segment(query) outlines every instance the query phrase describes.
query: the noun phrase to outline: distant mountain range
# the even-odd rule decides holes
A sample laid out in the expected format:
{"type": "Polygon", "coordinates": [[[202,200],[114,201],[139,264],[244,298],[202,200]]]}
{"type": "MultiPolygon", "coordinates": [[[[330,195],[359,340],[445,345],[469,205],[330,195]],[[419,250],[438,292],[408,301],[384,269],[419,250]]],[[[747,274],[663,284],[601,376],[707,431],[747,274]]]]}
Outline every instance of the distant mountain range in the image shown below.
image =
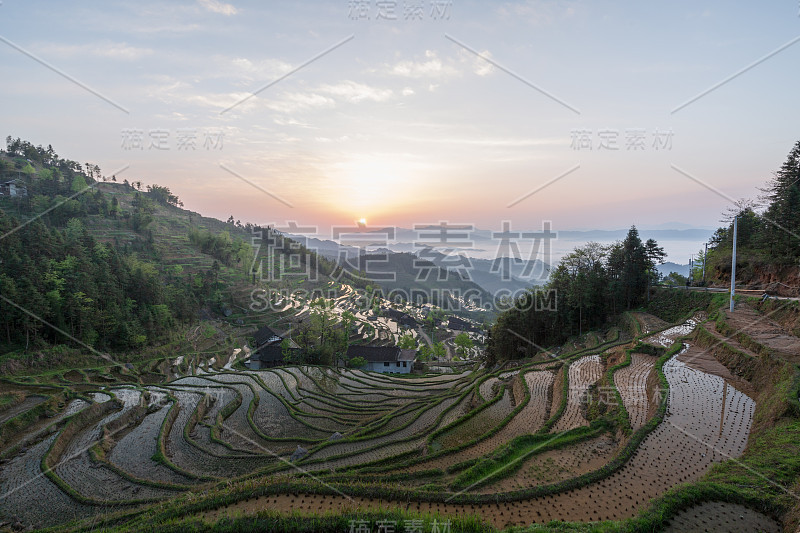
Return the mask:
{"type": "MultiPolygon", "coordinates": [[[[342,238],[343,244],[329,239],[299,235],[289,235],[323,256],[336,261],[353,260],[364,254],[372,254],[379,250],[392,254],[413,254],[429,261],[443,269],[462,273],[464,281],[473,282],[489,293],[507,290],[511,292],[544,283],[549,275],[551,265],[538,259],[530,263],[523,260],[510,260],[505,263],[497,259],[478,258],[479,252],[496,251],[501,241],[496,231],[453,226],[445,227],[431,225],[412,229],[393,227],[376,228],[368,227],[348,230],[350,238],[342,238]],[[441,241],[445,241],[449,249],[447,253],[439,252],[441,241]],[[457,254],[466,255],[467,259],[459,262],[457,254]],[[468,262],[468,267],[464,267],[464,261],[468,262]]],[[[690,243],[695,240],[699,246],[710,238],[714,231],[704,228],[692,228],[680,223],[670,223],[669,226],[684,226],[677,228],[640,229],[640,237],[644,240],[653,239],[662,244],[671,242],[690,243]]],[[[605,243],[623,240],[629,229],[607,230],[552,230],[559,240],[571,243],[566,247],[577,246],[590,241],[605,243]]],[[[667,262],[657,268],[664,276],[674,271],[687,276],[690,266],[672,262],[667,262]]],[[[406,265],[407,261],[401,260],[398,264],[406,265]]]]}
{"type": "MultiPolygon", "coordinates": [[[[686,241],[696,240],[700,243],[706,242],[713,234],[713,230],[693,228],[691,229],[667,229],[639,230],[640,237],[644,240],[651,238],[659,242],[675,240],[686,241]]],[[[558,239],[581,241],[608,241],[623,240],[629,230],[605,230],[575,231],[567,230],[558,232],[558,239]]]]}
{"type": "MultiPolygon", "coordinates": [[[[462,261],[467,265],[462,268],[472,281],[490,293],[496,294],[502,291],[510,291],[511,293],[537,285],[543,284],[549,276],[550,266],[537,258],[529,264],[526,260],[515,260],[509,257],[507,261],[500,259],[482,259],[468,257],[462,261]]],[[[458,258],[451,255],[444,255],[429,248],[424,250],[420,255],[440,267],[451,270],[454,263],[458,263],[458,258]]]]}
{"type": "Polygon", "coordinates": [[[689,270],[689,264],[684,265],[671,262],[667,262],[657,266],[658,271],[664,276],[668,276],[671,272],[675,272],[684,276],[688,276],[689,270]]]}
{"type": "Polygon", "coordinates": [[[702,226],[692,225],[676,221],[669,222],[653,225],[646,225],[636,226],[640,230],[679,230],[700,229],[712,232],[716,230],[716,226],[702,226]]]}
{"type": "MultiPolygon", "coordinates": [[[[491,295],[503,291],[511,294],[531,286],[544,283],[549,275],[550,265],[538,259],[531,262],[511,259],[507,261],[474,258],[468,256],[469,249],[464,249],[461,255],[441,253],[435,249],[417,246],[413,243],[394,243],[387,247],[385,242],[369,242],[366,246],[384,244],[378,248],[371,248],[366,251],[358,247],[345,245],[329,240],[290,235],[290,237],[304,243],[306,247],[331,260],[352,262],[359,257],[380,253],[388,255],[388,264],[398,268],[397,274],[406,281],[421,274],[412,270],[416,267],[421,268],[425,261],[444,270],[460,274],[459,279],[473,283],[491,295]],[[412,264],[406,259],[411,254],[420,258],[412,264]]],[[[385,284],[389,288],[396,288],[403,283],[394,282],[385,284]]]]}
{"type": "MultiPolygon", "coordinates": [[[[391,246],[392,251],[414,251],[425,246],[433,246],[437,238],[446,241],[452,248],[460,250],[485,249],[489,244],[493,249],[500,240],[497,230],[473,229],[458,229],[454,225],[443,230],[440,226],[431,225],[412,229],[393,227],[353,229],[348,235],[359,235],[359,246],[391,246]],[[375,240],[371,241],[368,235],[375,235],[375,240]],[[402,246],[408,248],[402,250],[397,247],[402,246]]],[[[703,228],[662,228],[660,229],[639,229],[640,237],[644,240],[652,238],[659,242],[673,240],[706,242],[715,230],[703,228]]],[[[605,230],[559,230],[553,227],[550,231],[556,234],[556,238],[571,241],[607,241],[623,240],[629,229],[605,230]]],[[[314,238],[297,235],[290,236],[297,239],[308,238],[309,242],[328,248],[328,243],[337,244],[322,235],[315,235],[314,238]]],[[[514,227],[513,231],[526,231],[541,232],[541,229],[527,230],[514,227]]]]}

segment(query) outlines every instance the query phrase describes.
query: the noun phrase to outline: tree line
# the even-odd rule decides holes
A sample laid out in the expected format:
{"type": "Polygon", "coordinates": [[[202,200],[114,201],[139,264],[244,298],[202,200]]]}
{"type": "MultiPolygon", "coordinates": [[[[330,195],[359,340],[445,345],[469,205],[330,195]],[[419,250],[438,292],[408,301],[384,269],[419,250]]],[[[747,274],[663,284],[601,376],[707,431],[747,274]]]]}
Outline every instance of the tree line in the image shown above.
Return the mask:
{"type": "MultiPolygon", "coordinates": [[[[225,284],[219,278],[221,265],[248,267],[253,263],[253,249],[241,236],[231,237],[231,233],[260,232],[276,242],[275,255],[299,257],[301,266],[361,288],[369,285],[366,279],[340,270],[337,263],[321,257],[272,228],[231,222],[231,232],[191,228],[188,237],[193,245],[216,260],[203,272],[185,273],[180,265],[162,265],[150,228],[158,206],[178,208],[184,205],[168,187],[125,180],[119,185],[130,199],[129,206],[123,206],[116,196],[92,187],[99,180],[105,180],[97,164],[82,164],[59,157],[50,145],[45,148],[8,136],[6,152],[0,151],[0,172],[19,174],[28,194],[0,201],[0,296],[0,353],[17,350],[29,351],[57,344],[82,344],[106,351],[127,351],[168,340],[179,323],[195,320],[202,306],[221,302],[225,284]],[[98,241],[86,229],[87,217],[130,228],[140,237],[124,243],[98,241]]],[[[342,344],[343,332],[334,332],[326,312],[315,316],[302,335],[323,359],[331,359],[334,349],[342,344]],[[321,333],[325,342],[314,341],[321,333]]],[[[280,274],[280,260],[268,264],[280,274]]]]}
{"type": "Polygon", "coordinates": [[[192,320],[204,302],[217,292],[217,278],[215,269],[187,275],[179,266],[161,265],[149,228],[157,204],[178,206],[182,203],[167,187],[153,185],[141,192],[141,183],[123,185],[134,193],[129,210],[123,210],[116,196],[107,194],[90,186],[102,177],[98,166],[61,159],[49,145],[46,149],[8,136],[7,150],[0,159],[0,171],[19,170],[28,194],[3,201],[0,217],[0,297],[0,352],[19,350],[30,351],[57,344],[81,344],[105,351],[126,351],[170,339],[177,323],[192,320]],[[139,238],[123,244],[99,241],[88,232],[84,221],[87,217],[98,217],[112,224],[113,218],[140,234],[139,238]]]}
{"type": "Polygon", "coordinates": [[[593,242],[577,248],[563,258],[551,272],[548,282],[543,288],[529,291],[515,302],[512,308],[500,314],[490,330],[486,355],[488,364],[492,365],[499,361],[533,356],[551,346],[561,344],[571,337],[601,326],[614,316],[640,305],[647,300],[650,285],[658,281],[659,275],[656,266],[666,259],[665,251],[653,240],[642,241],[636,228],[632,226],[623,241],[606,246],[593,242]]]}
{"type": "Polygon", "coordinates": [[[707,279],[730,283],[733,236],[733,219],[737,218],[737,277],[742,281],[757,277],[759,268],[795,268],[800,260],[800,140],[791,149],[785,161],[761,189],[761,195],[756,199],[743,199],[730,206],[723,216],[724,227],[718,228],[709,242],[708,257],[701,249],[692,277],[695,282],[702,279],[702,266],[705,261],[707,279]]]}
{"type": "Polygon", "coordinates": [[[40,218],[20,228],[19,220],[0,211],[0,235],[4,235],[0,252],[0,342],[7,350],[17,348],[30,350],[56,344],[74,344],[73,340],[101,350],[129,350],[139,348],[150,342],[169,338],[176,322],[190,319],[197,311],[202,300],[212,289],[212,280],[204,275],[188,276],[178,271],[162,272],[157,265],[134,252],[124,253],[114,246],[94,239],[79,218],[71,218],[64,228],[50,227],[40,218]]]}

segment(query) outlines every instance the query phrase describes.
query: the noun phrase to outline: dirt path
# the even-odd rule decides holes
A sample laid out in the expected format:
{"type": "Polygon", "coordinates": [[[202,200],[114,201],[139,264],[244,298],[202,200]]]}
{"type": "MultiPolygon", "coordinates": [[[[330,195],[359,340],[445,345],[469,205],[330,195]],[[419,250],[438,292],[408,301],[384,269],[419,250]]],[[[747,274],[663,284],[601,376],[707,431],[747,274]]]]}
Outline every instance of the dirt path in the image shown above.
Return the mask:
{"type": "Polygon", "coordinates": [[[759,313],[747,305],[739,304],[732,314],[729,310],[724,310],[727,322],[734,330],[744,332],[756,341],[772,350],[778,355],[794,363],[800,363],[800,338],[792,335],[775,322],[765,315],[759,313]]]}

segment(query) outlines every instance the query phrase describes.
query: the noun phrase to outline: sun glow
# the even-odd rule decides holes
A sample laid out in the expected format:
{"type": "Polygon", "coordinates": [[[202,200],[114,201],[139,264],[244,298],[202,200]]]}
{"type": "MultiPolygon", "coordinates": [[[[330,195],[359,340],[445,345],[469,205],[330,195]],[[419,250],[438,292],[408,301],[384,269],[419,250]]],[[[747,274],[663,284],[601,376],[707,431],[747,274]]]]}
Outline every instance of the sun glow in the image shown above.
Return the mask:
{"type": "Polygon", "coordinates": [[[366,225],[369,214],[379,206],[382,212],[390,211],[410,202],[419,194],[417,183],[424,176],[425,170],[424,166],[414,161],[408,161],[404,154],[355,154],[330,167],[330,174],[333,182],[337,184],[337,191],[329,197],[328,201],[335,203],[337,210],[343,213],[357,213],[356,223],[366,225]]]}

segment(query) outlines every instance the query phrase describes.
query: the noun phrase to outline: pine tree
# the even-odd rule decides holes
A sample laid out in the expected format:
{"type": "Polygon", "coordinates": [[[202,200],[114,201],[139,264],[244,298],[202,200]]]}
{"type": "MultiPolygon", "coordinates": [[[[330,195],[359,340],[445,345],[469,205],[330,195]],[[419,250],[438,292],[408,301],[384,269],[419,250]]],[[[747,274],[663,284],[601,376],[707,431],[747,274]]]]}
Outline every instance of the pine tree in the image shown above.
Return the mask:
{"type": "Polygon", "coordinates": [[[623,263],[621,280],[624,293],[626,308],[630,309],[640,300],[641,296],[645,293],[648,281],[647,273],[648,261],[645,248],[642,242],[637,229],[634,225],[630,229],[622,245],[622,255],[623,263]]]}
{"type": "Polygon", "coordinates": [[[780,169],[775,174],[765,191],[769,205],[764,215],[764,241],[769,247],[774,256],[786,258],[800,254],[800,140],[794,146],[780,169]]]}

